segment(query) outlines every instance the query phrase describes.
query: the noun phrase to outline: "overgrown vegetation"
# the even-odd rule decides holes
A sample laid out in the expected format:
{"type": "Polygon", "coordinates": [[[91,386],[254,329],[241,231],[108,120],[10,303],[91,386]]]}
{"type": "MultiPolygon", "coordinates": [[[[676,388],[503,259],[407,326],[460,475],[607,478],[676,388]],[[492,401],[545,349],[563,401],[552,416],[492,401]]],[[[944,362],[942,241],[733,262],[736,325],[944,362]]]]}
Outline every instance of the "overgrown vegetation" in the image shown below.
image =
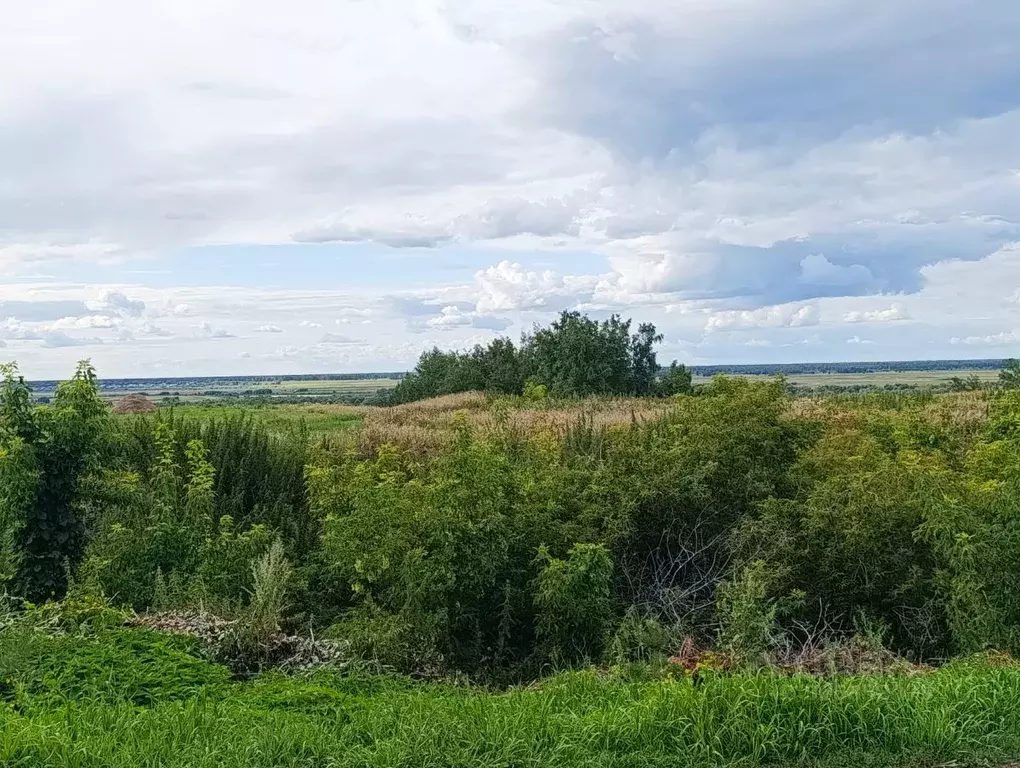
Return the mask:
{"type": "MultiPolygon", "coordinates": [[[[877,394],[790,400],[784,382],[718,378],[692,392],[685,371],[675,367],[655,385],[678,379],[670,399],[582,399],[555,378],[523,380],[520,396],[465,395],[360,413],[364,426],[313,439],[302,429],[275,430],[243,412],[111,416],[99,396],[94,370],[85,362],[47,405],[37,406],[15,368],[7,367],[0,395],[0,592],[0,696],[8,702],[0,758],[13,765],[71,764],[82,739],[109,764],[171,764],[141,753],[179,726],[191,729],[183,765],[394,763],[423,753],[435,764],[679,764],[828,758],[844,747],[885,762],[905,756],[1001,755],[1020,749],[1020,671],[1010,660],[1020,649],[1020,392],[1004,387],[939,395],[877,394]],[[313,681],[268,677],[242,685],[231,681],[285,661],[290,667],[327,666],[313,681]],[[524,685],[553,678],[501,698],[451,681],[489,688],[524,685]],[[355,668],[389,676],[343,678],[355,668]]],[[[654,328],[635,335],[621,324],[577,327],[652,353],[654,328]]],[[[633,377],[634,355],[617,372],[633,377]]]]}

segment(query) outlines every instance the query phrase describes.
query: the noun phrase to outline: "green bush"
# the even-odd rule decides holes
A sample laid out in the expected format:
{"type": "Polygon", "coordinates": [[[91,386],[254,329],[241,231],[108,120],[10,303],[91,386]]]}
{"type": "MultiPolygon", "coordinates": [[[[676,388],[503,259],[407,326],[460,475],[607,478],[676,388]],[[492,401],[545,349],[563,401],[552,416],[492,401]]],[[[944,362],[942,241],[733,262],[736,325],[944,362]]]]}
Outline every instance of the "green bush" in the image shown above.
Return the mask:
{"type": "Polygon", "coordinates": [[[22,711],[41,712],[64,707],[69,703],[93,705],[101,703],[127,702],[140,706],[151,706],[161,702],[188,699],[205,690],[214,689],[230,681],[229,669],[211,663],[203,658],[197,642],[191,639],[143,630],[117,629],[94,633],[47,635],[34,630],[24,634],[17,632],[0,640],[0,678],[11,681],[16,692],[13,703],[22,711]],[[21,643],[16,667],[7,665],[11,646],[21,643]]]}
{"type": "Polygon", "coordinates": [[[597,544],[577,544],[571,548],[566,559],[552,558],[544,547],[539,552],[541,567],[535,599],[537,610],[537,635],[544,658],[556,667],[595,662],[602,659],[613,616],[613,606],[611,595],[613,576],[612,560],[605,546],[597,544]]]}

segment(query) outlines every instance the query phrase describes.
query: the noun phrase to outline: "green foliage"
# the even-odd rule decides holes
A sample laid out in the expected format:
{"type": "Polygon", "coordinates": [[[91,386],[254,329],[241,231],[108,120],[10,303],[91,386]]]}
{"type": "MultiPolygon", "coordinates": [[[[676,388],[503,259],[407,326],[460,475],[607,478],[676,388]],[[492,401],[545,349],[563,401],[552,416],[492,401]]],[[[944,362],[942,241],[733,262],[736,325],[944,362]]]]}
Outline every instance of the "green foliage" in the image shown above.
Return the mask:
{"type": "Polygon", "coordinates": [[[524,384],[523,395],[524,399],[529,402],[542,402],[548,399],[548,389],[545,385],[530,379],[524,384]]]}
{"type": "Polygon", "coordinates": [[[808,765],[826,768],[1005,764],[1020,751],[1020,674],[1015,666],[997,667],[981,661],[919,677],[868,677],[832,680],[767,675],[706,677],[698,687],[677,679],[639,683],[608,680],[590,671],[561,675],[538,686],[498,694],[444,684],[412,685],[403,680],[323,675],[310,679],[284,679],[277,675],[234,686],[193,685],[193,694],[153,687],[163,700],[140,708],[130,704],[131,686],[122,701],[80,699],[78,705],[37,712],[0,714],[0,763],[26,768],[80,765],[222,768],[329,765],[339,768],[372,765],[457,766],[541,766],[628,768],[635,766],[808,765]]]}
{"type": "Polygon", "coordinates": [[[943,483],[943,490],[928,506],[925,522],[918,530],[918,537],[931,545],[939,558],[936,575],[957,651],[976,651],[991,647],[1020,654],[1020,495],[1020,433],[1015,426],[1020,423],[1020,396],[1011,391],[998,398],[991,413],[985,436],[971,447],[965,455],[962,475],[943,483]]]}
{"type": "Polygon", "coordinates": [[[627,611],[617,627],[608,648],[607,660],[614,664],[622,664],[638,662],[654,662],[664,660],[679,644],[674,633],[656,616],[643,613],[632,606],[627,611]]]}
{"type": "Polygon", "coordinates": [[[533,610],[529,586],[535,575],[534,553],[544,541],[565,553],[569,528],[556,520],[553,477],[557,471],[537,443],[519,447],[476,439],[464,425],[454,448],[427,467],[413,467],[394,448],[382,447],[375,462],[342,464],[331,471],[332,482],[317,480],[312,487],[313,503],[326,514],[324,549],[332,569],[351,589],[355,612],[348,618],[360,627],[371,621],[415,635],[415,655],[424,660],[442,658],[459,668],[474,670],[484,663],[499,665],[531,655],[533,610]],[[399,622],[383,618],[399,615],[399,622]]]}
{"type": "Polygon", "coordinates": [[[654,394],[663,397],[672,397],[678,395],[689,394],[693,391],[691,370],[674,360],[666,371],[659,377],[654,386],[654,394]]]}
{"type": "Polygon", "coordinates": [[[65,708],[72,704],[82,706],[125,701],[137,706],[152,706],[162,702],[187,699],[201,692],[218,688],[229,681],[230,671],[203,659],[194,640],[142,630],[120,629],[84,634],[52,634],[40,632],[26,626],[13,629],[11,635],[0,640],[0,679],[9,681],[14,705],[22,712],[39,713],[65,708]]]}
{"type": "Polygon", "coordinates": [[[999,374],[999,383],[1000,387],[1011,390],[1020,389],[1020,360],[1010,358],[1004,361],[1003,366],[999,374]]]}
{"type": "Polygon", "coordinates": [[[566,559],[558,559],[550,556],[546,548],[539,549],[541,567],[535,599],[537,610],[537,636],[544,657],[555,666],[569,666],[601,659],[608,637],[613,611],[611,596],[613,573],[612,560],[606,548],[598,544],[577,544],[571,548],[566,559]]]}
{"type": "Polygon", "coordinates": [[[195,576],[203,589],[203,603],[209,609],[221,615],[234,615],[240,612],[254,586],[252,564],[268,552],[274,540],[272,532],[263,525],[258,524],[238,534],[231,517],[225,515],[219,521],[217,534],[207,538],[203,544],[195,576]]]}
{"type": "MultiPolygon", "coordinates": [[[[594,321],[578,312],[564,312],[548,328],[537,328],[523,338],[519,349],[508,338],[497,338],[485,347],[478,345],[471,351],[462,352],[433,349],[422,354],[414,370],[401,380],[390,396],[390,404],[398,404],[460,392],[477,390],[500,395],[522,395],[533,401],[541,390],[557,397],[583,397],[591,395],[649,395],[659,391],[658,378],[659,371],[654,346],[663,339],[652,324],[643,324],[631,335],[631,322],[614,315],[604,322],[594,321]]],[[[682,387],[685,368],[673,366],[666,385],[669,394],[690,390],[682,387]]]]}
{"type": "Polygon", "coordinates": [[[309,437],[299,421],[291,431],[281,425],[279,434],[271,434],[265,419],[252,412],[228,411],[223,415],[183,409],[178,413],[160,413],[153,416],[136,417],[121,424],[122,462],[148,480],[158,480],[161,460],[175,467],[187,466],[189,443],[198,440],[205,447],[207,461],[215,470],[212,490],[216,511],[208,519],[228,514],[241,531],[259,523],[282,534],[293,551],[304,554],[317,548],[320,532],[319,521],[309,516],[304,474],[309,457],[309,437]],[[162,444],[169,437],[171,445],[162,444]]]}
{"type": "Polygon", "coordinates": [[[0,590],[4,589],[13,579],[19,569],[22,559],[21,535],[33,507],[39,482],[39,472],[35,464],[32,448],[20,437],[9,433],[4,435],[0,432],[0,590]]]}
{"type": "Polygon", "coordinates": [[[292,568],[285,556],[283,544],[280,539],[276,539],[265,554],[253,561],[251,566],[252,580],[251,601],[240,622],[242,643],[255,647],[266,646],[273,637],[280,632],[286,606],[285,600],[293,574],[292,568]]]}
{"type": "Polygon", "coordinates": [[[631,320],[624,321],[615,315],[604,321],[596,322],[578,312],[565,311],[547,328],[537,328],[524,342],[524,353],[532,378],[548,387],[550,394],[559,397],[582,397],[590,395],[650,394],[658,372],[654,345],[663,338],[651,324],[642,324],[635,335],[630,333],[631,320]]]}
{"type": "Polygon", "coordinates": [[[485,382],[481,368],[477,360],[468,353],[460,353],[455,351],[443,352],[436,347],[429,351],[422,353],[414,371],[410,373],[400,381],[391,394],[390,402],[396,404],[459,392],[485,389],[485,382]]]}
{"type": "Polygon", "coordinates": [[[765,666],[769,651],[776,645],[778,628],[777,623],[778,604],[769,598],[769,587],[770,575],[764,561],[758,560],[741,570],[732,580],[721,585],[718,595],[720,628],[719,645],[738,664],[753,666],[765,666]]]}
{"type": "MultiPolygon", "coordinates": [[[[4,538],[9,541],[12,528],[20,528],[20,557],[14,582],[17,592],[33,599],[62,595],[66,588],[68,570],[77,567],[85,546],[85,531],[79,508],[79,491],[87,489],[89,476],[99,470],[101,442],[108,425],[106,406],[99,396],[95,372],[88,360],[79,364],[73,379],[58,386],[52,405],[31,409],[28,404],[28,388],[11,365],[4,370],[5,383],[0,393],[0,445],[6,444],[1,494],[12,500],[12,508],[4,516],[13,518],[12,522],[4,522],[4,538]]],[[[9,567],[12,558],[5,556],[9,567]]]]}
{"type": "Polygon", "coordinates": [[[161,600],[169,599],[170,592],[182,597],[185,583],[198,567],[202,545],[211,530],[212,503],[210,489],[214,474],[201,444],[193,441],[188,446],[188,465],[178,463],[175,431],[167,424],[160,424],[155,433],[159,450],[150,481],[146,482],[136,472],[107,475],[106,495],[109,502],[97,521],[87,554],[89,566],[105,594],[140,610],[152,604],[159,574],[165,588],[174,582],[174,588],[159,596],[161,600]]]}
{"type": "Polygon", "coordinates": [[[811,626],[827,621],[833,630],[850,632],[855,614],[864,611],[892,627],[895,646],[924,657],[945,653],[948,641],[944,617],[937,605],[934,582],[935,558],[930,545],[916,534],[946,481],[948,455],[937,449],[922,452],[908,446],[924,443],[903,419],[875,423],[868,429],[833,429],[802,455],[792,474],[797,490],[791,499],[770,498],[743,522],[736,541],[744,563],[764,557],[776,568],[775,594],[796,590],[804,591],[806,608],[799,617],[811,626]]]}

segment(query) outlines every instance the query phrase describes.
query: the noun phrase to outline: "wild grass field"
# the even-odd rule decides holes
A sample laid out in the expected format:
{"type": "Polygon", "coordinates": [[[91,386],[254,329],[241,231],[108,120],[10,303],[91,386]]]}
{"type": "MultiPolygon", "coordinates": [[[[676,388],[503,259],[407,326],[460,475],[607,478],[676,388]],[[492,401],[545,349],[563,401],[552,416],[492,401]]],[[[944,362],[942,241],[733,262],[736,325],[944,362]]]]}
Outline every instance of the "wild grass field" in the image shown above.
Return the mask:
{"type": "Polygon", "coordinates": [[[680,674],[645,682],[591,670],[562,673],[534,685],[496,692],[445,682],[426,682],[349,670],[286,675],[270,672],[250,682],[231,682],[229,671],[188,654],[187,645],[133,629],[108,633],[55,644],[43,662],[49,675],[0,716],[0,763],[13,768],[106,767],[277,768],[281,766],[537,766],[715,766],[719,765],[958,766],[999,764],[1020,753],[1020,669],[987,658],[960,663],[920,676],[879,676],[824,679],[763,673],[707,677],[697,686],[680,674]]]}
{"type": "Polygon", "coordinates": [[[41,407],[10,369],[0,398],[0,766],[374,766],[1005,765],[1020,754],[1020,512],[1020,392],[1007,386],[952,393],[886,391],[793,397],[782,381],[724,377],[671,397],[559,397],[531,386],[524,395],[465,392],[385,407],[334,405],[177,406],[148,414],[111,415],[87,363],[41,407]]]}

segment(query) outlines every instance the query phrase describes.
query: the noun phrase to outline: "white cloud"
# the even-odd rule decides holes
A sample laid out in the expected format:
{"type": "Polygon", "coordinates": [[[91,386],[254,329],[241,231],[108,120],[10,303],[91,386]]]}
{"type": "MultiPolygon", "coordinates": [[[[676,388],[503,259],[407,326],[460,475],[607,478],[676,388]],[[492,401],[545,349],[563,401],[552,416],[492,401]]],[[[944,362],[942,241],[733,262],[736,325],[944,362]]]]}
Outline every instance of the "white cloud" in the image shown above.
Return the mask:
{"type": "Polygon", "coordinates": [[[856,345],[871,345],[875,343],[873,340],[863,339],[856,335],[852,337],[845,340],[847,344],[856,345]]]}
{"type": "Polygon", "coordinates": [[[445,330],[468,327],[497,331],[503,331],[512,325],[512,321],[506,318],[474,312],[466,312],[455,305],[447,305],[442,308],[438,316],[431,318],[427,321],[427,326],[434,329],[445,330]]]}
{"type": "Polygon", "coordinates": [[[910,319],[910,315],[902,304],[896,303],[885,309],[881,309],[861,311],[854,310],[843,315],[844,322],[851,323],[884,323],[910,319]]]}
{"type": "Polygon", "coordinates": [[[199,335],[205,338],[216,339],[236,338],[233,334],[222,328],[213,327],[208,321],[203,321],[194,327],[198,328],[199,335]]]}
{"type": "Polygon", "coordinates": [[[982,336],[952,337],[949,342],[954,345],[981,346],[997,346],[1014,345],[1020,343],[1020,328],[982,336]]]}
{"type": "Polygon", "coordinates": [[[264,324],[255,328],[256,332],[265,333],[283,333],[283,329],[278,326],[271,324],[264,324]]]}
{"type": "Polygon", "coordinates": [[[108,315],[86,315],[78,317],[66,317],[58,319],[48,326],[52,329],[85,329],[89,328],[104,329],[110,329],[119,327],[122,323],[122,320],[108,315]]]}
{"type": "Polygon", "coordinates": [[[15,340],[38,340],[42,338],[39,332],[14,317],[9,317],[2,323],[0,323],[0,338],[15,340]]]}
{"type": "Polygon", "coordinates": [[[322,327],[322,324],[320,323],[307,320],[303,320],[299,322],[299,327],[306,328],[317,328],[322,327]]]}
{"type": "Polygon", "coordinates": [[[150,321],[146,321],[138,328],[138,332],[144,335],[162,337],[168,337],[174,335],[166,330],[155,325],[150,321]]]}
{"type": "Polygon", "coordinates": [[[105,290],[100,293],[99,299],[85,302],[88,309],[95,312],[111,311],[123,316],[138,317],[142,315],[146,306],[144,302],[128,298],[122,291],[105,290]]]}
{"type": "Polygon", "coordinates": [[[540,272],[528,269],[518,263],[503,260],[497,264],[477,272],[475,276],[476,308],[479,312],[495,312],[532,309],[553,310],[570,307],[591,296],[597,284],[598,278],[591,276],[579,276],[563,277],[551,270],[540,272]]]}
{"type": "Polygon", "coordinates": [[[744,329],[798,327],[814,325],[819,321],[818,307],[813,304],[788,304],[760,308],[755,310],[726,310],[712,313],[704,327],[707,332],[744,329]]]}

